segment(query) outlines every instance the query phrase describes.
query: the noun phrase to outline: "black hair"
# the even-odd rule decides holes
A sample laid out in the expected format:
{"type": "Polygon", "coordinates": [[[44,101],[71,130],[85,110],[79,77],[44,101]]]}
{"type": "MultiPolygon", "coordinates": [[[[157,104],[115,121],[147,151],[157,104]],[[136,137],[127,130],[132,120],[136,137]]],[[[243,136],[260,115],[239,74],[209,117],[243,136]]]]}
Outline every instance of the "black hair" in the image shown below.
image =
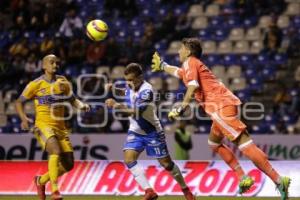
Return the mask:
{"type": "Polygon", "coordinates": [[[133,73],[136,77],[142,75],[143,73],[141,65],[137,63],[131,63],[127,65],[125,70],[124,73],[126,75],[133,73]]]}
{"type": "Polygon", "coordinates": [[[201,41],[197,38],[184,38],[182,41],[183,45],[189,49],[191,53],[190,55],[194,56],[198,58],[201,58],[202,54],[202,50],[201,41]]]}

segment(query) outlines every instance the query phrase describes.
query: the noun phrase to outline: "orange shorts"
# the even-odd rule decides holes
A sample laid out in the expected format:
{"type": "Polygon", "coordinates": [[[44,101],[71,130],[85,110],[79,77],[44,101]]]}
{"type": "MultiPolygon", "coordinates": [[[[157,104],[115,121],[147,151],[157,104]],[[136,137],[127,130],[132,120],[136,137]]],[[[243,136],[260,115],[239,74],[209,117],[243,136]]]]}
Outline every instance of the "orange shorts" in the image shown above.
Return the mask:
{"type": "Polygon", "coordinates": [[[212,121],[213,121],[211,129],[211,133],[214,134],[219,137],[227,137],[230,141],[234,141],[246,128],[246,126],[238,117],[238,107],[233,105],[234,106],[227,106],[215,112],[210,114],[212,121]]]}

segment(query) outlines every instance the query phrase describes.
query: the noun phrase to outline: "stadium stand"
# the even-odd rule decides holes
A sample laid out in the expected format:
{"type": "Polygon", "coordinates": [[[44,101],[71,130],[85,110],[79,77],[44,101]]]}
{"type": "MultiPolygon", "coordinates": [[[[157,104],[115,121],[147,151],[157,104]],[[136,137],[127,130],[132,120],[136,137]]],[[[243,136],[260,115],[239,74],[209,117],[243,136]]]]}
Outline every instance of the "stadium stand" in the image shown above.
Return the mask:
{"type": "MultiPolygon", "coordinates": [[[[295,0],[277,1],[272,0],[248,2],[244,1],[208,0],[204,1],[196,0],[189,1],[165,0],[146,1],[142,0],[131,0],[120,3],[110,0],[98,0],[86,1],[80,0],[56,2],[48,0],[35,1],[30,0],[1,1],[0,32],[0,132],[20,132],[20,120],[16,117],[13,102],[28,82],[41,74],[40,58],[49,53],[54,53],[61,58],[61,73],[66,75],[75,84],[76,78],[81,74],[93,73],[104,74],[111,80],[121,80],[125,65],[129,62],[139,62],[144,65],[147,78],[159,92],[170,92],[174,94],[182,91],[182,84],[169,77],[161,75],[154,76],[148,71],[152,53],[157,49],[164,59],[173,64],[178,64],[177,52],[180,45],[180,38],[192,36],[202,38],[204,54],[202,59],[221,81],[245,102],[256,101],[262,102],[265,106],[265,118],[257,122],[247,121],[251,133],[293,133],[300,132],[299,103],[300,66],[299,51],[300,29],[300,2],[295,0]],[[109,24],[109,39],[99,44],[93,44],[85,35],[83,26],[92,18],[101,18],[109,24]],[[285,94],[279,89],[285,84],[285,94]]],[[[193,122],[191,129],[198,133],[207,133],[209,126],[204,122],[193,122]]],[[[32,104],[26,104],[26,110],[33,114],[32,104]]],[[[81,131],[76,123],[72,122],[75,133],[81,131]]],[[[167,130],[171,129],[168,121],[163,120],[167,130]]],[[[167,100],[174,103],[176,98],[167,100]]]]}

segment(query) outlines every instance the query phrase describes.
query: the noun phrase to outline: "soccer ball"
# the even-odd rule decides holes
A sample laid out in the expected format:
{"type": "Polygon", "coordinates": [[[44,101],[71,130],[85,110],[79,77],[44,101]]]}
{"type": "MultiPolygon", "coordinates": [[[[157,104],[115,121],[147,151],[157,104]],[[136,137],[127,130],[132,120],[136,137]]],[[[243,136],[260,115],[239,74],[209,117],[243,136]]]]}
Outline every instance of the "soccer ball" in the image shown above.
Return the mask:
{"type": "Polygon", "coordinates": [[[89,22],[86,27],[86,33],[89,38],[94,41],[99,41],[104,40],[107,36],[108,32],[108,28],[107,24],[104,21],[97,19],[89,22]]]}

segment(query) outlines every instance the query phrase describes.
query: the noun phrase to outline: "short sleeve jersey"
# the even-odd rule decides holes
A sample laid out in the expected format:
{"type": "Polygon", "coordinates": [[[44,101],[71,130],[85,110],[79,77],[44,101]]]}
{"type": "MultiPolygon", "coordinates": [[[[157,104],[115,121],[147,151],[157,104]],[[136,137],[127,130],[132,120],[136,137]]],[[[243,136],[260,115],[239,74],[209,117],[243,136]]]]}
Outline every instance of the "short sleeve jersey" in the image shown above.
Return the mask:
{"type": "MultiPolygon", "coordinates": [[[[51,126],[55,126],[64,128],[65,123],[63,119],[65,114],[65,106],[63,106],[63,102],[69,100],[74,97],[66,97],[62,94],[56,94],[53,88],[55,81],[49,82],[42,76],[30,82],[25,88],[22,93],[20,97],[21,100],[29,100],[33,99],[34,101],[36,117],[35,123],[45,123],[51,126]]],[[[57,76],[56,79],[64,78],[66,77],[61,76],[57,76]]]]}

